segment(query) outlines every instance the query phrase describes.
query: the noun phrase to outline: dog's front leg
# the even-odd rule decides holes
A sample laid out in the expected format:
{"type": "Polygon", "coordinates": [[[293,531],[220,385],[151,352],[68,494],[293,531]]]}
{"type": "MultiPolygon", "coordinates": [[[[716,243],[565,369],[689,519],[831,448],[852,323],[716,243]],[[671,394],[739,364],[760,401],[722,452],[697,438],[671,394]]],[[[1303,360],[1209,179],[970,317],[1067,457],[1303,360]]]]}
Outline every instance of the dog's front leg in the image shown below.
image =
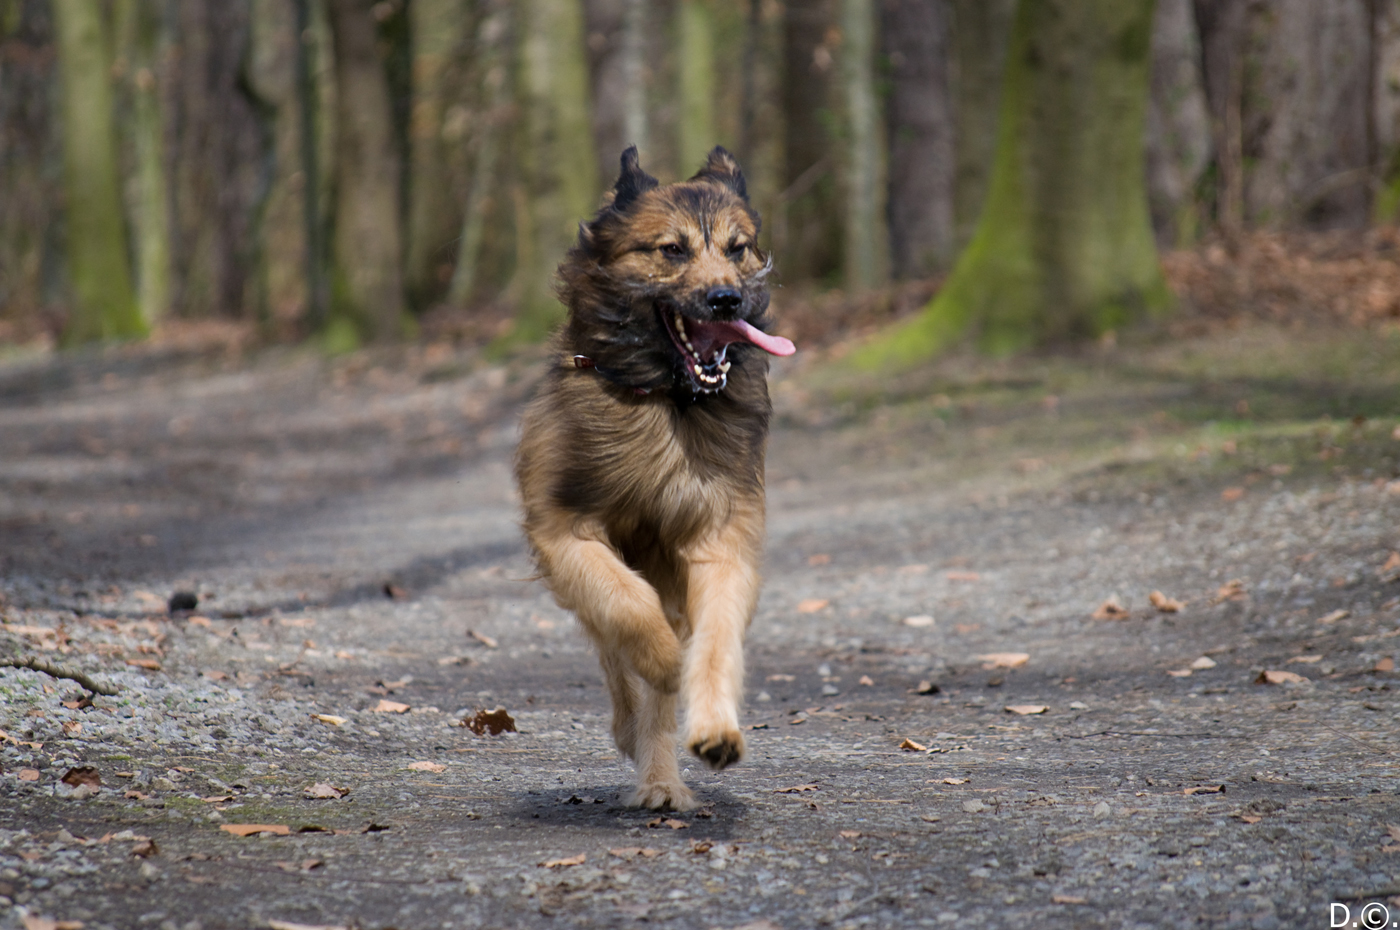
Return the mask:
{"type": "Polygon", "coordinates": [[[680,644],[665,615],[657,591],[619,558],[614,549],[599,538],[590,536],[588,527],[532,536],[540,561],[560,605],[575,612],[582,625],[597,643],[601,652],[617,654],[653,688],[667,695],[678,691],[681,662],[680,644]]]}
{"type": "Polygon", "coordinates": [[[711,768],[719,771],[742,758],[746,746],[738,725],[738,710],[744,678],[743,639],[756,604],[759,589],[758,556],[763,524],[762,510],[739,510],[725,526],[689,551],[687,611],[691,624],[691,635],[684,658],[681,691],[686,704],[685,745],[711,768]]]}

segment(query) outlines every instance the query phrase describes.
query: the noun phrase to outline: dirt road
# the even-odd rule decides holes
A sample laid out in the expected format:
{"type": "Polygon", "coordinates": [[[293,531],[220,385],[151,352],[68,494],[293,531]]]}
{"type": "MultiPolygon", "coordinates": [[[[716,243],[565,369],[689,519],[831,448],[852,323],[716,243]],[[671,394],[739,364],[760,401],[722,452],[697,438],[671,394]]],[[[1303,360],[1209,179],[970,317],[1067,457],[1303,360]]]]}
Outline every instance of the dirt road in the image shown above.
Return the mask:
{"type": "Polygon", "coordinates": [[[531,388],[532,361],[495,365],[438,347],[328,362],[307,354],[132,350],[0,362],[0,643],[122,687],[88,703],[80,686],[26,669],[0,669],[0,927],[171,928],[711,927],[1323,928],[1343,904],[1357,921],[1370,901],[1400,913],[1400,815],[1394,661],[1400,641],[1400,338],[1371,333],[1312,336],[1255,330],[1190,342],[1003,363],[956,360],[903,380],[835,381],[816,360],[775,373],[767,584],[751,634],[746,762],[718,776],[689,766],[702,810],[663,817],[620,806],[632,774],[608,742],[606,693],[582,637],[528,574],[509,477],[515,413],[531,388]],[[519,732],[478,736],[460,722],[501,705],[519,732]],[[171,594],[197,592],[195,609],[169,612],[171,594]]]}

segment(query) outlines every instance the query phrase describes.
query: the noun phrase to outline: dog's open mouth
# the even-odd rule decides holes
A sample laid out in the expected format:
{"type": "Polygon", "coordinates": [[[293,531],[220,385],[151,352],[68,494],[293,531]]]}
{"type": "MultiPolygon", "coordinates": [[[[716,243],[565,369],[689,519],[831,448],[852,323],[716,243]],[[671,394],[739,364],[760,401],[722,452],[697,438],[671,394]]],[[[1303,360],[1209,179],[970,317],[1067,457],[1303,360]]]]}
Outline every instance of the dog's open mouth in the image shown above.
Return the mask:
{"type": "Polygon", "coordinates": [[[724,387],[732,363],[727,360],[727,348],[734,343],[745,343],[753,345],[771,354],[781,356],[792,355],[796,350],[792,342],[785,338],[765,333],[744,320],[724,321],[703,321],[687,318],[677,311],[662,310],[661,314],[667,330],[682,356],[683,364],[696,390],[715,393],[724,387]]]}

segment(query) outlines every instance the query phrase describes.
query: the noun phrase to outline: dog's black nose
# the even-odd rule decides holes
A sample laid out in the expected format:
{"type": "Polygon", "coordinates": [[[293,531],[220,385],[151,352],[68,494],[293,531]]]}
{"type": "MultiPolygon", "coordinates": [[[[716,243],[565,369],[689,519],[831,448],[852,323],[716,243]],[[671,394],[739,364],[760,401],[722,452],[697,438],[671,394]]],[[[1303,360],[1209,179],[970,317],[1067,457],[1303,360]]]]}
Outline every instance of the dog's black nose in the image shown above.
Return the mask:
{"type": "Polygon", "coordinates": [[[711,311],[717,314],[733,313],[738,310],[742,302],[742,296],[736,288],[725,286],[713,288],[707,292],[706,301],[711,311]]]}

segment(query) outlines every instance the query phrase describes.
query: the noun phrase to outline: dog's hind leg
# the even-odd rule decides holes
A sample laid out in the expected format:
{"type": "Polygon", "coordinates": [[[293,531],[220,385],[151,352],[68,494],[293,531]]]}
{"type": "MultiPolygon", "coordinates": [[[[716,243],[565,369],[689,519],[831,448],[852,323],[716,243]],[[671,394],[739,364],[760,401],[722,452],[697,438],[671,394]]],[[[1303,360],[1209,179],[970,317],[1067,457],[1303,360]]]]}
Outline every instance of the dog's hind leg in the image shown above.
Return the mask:
{"type": "Polygon", "coordinates": [[[658,593],[642,576],[626,565],[610,545],[601,529],[587,524],[545,532],[530,532],[539,561],[560,606],[573,611],[597,644],[601,655],[620,654],[628,666],[651,686],[667,693],[675,693],[679,686],[681,651],[679,640],[667,620],[658,593]]]}
{"type": "Polygon", "coordinates": [[[637,718],[636,745],[637,786],[629,801],[630,805],[655,809],[668,808],[678,811],[690,810],[696,806],[692,793],[680,777],[676,748],[676,713],[677,695],[662,693],[650,687],[642,687],[643,695],[637,718]]]}
{"type": "Polygon", "coordinates": [[[691,628],[682,671],[682,694],[686,703],[685,745],[712,769],[719,770],[742,759],[746,747],[738,723],[738,708],[744,687],[743,638],[757,602],[760,582],[757,565],[763,522],[761,509],[738,510],[728,523],[688,552],[689,567],[687,607],[691,628]]]}
{"type": "Polygon", "coordinates": [[[647,686],[629,669],[625,660],[617,654],[604,649],[600,651],[600,662],[612,703],[612,732],[615,743],[620,753],[627,758],[637,759],[637,741],[641,703],[643,699],[641,692],[647,686]]]}

